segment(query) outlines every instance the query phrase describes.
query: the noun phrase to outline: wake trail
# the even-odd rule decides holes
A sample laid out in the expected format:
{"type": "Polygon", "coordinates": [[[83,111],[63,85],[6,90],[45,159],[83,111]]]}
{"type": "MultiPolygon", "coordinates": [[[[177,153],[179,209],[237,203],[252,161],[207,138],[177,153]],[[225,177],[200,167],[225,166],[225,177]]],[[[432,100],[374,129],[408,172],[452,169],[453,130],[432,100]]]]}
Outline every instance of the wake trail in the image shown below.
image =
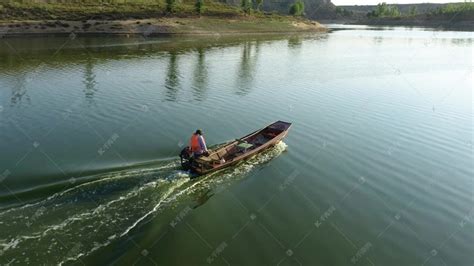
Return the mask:
{"type": "Polygon", "coordinates": [[[6,258],[13,258],[19,263],[30,263],[41,262],[45,254],[51,258],[51,262],[62,264],[80,259],[103,247],[107,246],[118,239],[130,234],[138,227],[157,217],[158,213],[172,211],[171,206],[190,199],[189,195],[214,186],[230,185],[243,178],[254,168],[276,157],[284,151],[287,147],[285,143],[281,142],[274,147],[261,153],[234,167],[209,174],[194,180],[190,180],[190,175],[186,172],[178,170],[179,161],[174,160],[163,165],[142,169],[127,170],[105,174],[101,174],[99,179],[84,183],[59,193],[53,195],[42,201],[6,211],[0,214],[0,254],[6,258]],[[25,250],[31,250],[27,255],[23,254],[25,250]],[[15,234],[21,231],[21,235],[15,234]]]}
{"type": "MultiPolygon", "coordinates": [[[[102,173],[91,176],[86,176],[83,178],[93,179],[93,180],[84,182],[79,184],[75,186],[59,192],[55,193],[47,198],[33,203],[29,203],[18,207],[14,207],[0,212],[0,217],[6,214],[16,211],[40,205],[61,197],[69,193],[74,192],[80,189],[98,184],[126,178],[141,175],[153,174],[159,171],[170,169],[177,168],[179,164],[175,159],[174,161],[159,167],[143,169],[131,170],[124,170],[106,173],[102,173]]],[[[134,168],[138,165],[143,165],[143,163],[140,163],[133,166],[134,168]]],[[[144,164],[150,164],[149,162],[144,164]]]]}

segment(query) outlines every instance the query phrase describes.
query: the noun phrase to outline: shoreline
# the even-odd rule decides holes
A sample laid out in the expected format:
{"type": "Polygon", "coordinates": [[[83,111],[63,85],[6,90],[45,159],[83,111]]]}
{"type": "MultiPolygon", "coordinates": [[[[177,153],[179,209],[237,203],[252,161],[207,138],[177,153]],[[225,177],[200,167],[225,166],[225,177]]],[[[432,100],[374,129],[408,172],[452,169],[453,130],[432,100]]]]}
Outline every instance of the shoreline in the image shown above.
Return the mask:
{"type": "Polygon", "coordinates": [[[68,36],[72,37],[79,36],[134,36],[141,35],[146,37],[196,35],[204,36],[227,35],[283,34],[321,32],[326,32],[328,28],[317,22],[304,19],[300,19],[289,17],[267,18],[246,17],[242,18],[226,18],[204,17],[171,17],[152,19],[99,20],[85,20],[81,21],[61,20],[34,20],[0,21],[0,38],[15,37],[52,36],[68,36]]]}
{"type": "Polygon", "coordinates": [[[376,26],[385,27],[394,27],[398,26],[403,27],[414,27],[427,28],[439,30],[471,31],[474,31],[474,21],[468,21],[454,22],[447,20],[425,20],[417,19],[419,20],[390,19],[376,19],[372,20],[366,19],[361,20],[359,19],[346,19],[324,20],[319,21],[324,24],[331,24],[354,25],[376,26]]]}

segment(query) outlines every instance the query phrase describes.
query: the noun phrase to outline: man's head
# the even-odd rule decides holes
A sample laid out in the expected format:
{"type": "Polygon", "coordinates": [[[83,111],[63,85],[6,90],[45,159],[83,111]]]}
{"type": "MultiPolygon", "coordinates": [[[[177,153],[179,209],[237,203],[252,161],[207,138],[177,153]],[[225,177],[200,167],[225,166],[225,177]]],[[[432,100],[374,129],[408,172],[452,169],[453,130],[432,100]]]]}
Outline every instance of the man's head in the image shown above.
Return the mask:
{"type": "Polygon", "coordinates": [[[201,129],[197,129],[195,133],[195,134],[200,135],[202,135],[202,130],[201,129]]]}

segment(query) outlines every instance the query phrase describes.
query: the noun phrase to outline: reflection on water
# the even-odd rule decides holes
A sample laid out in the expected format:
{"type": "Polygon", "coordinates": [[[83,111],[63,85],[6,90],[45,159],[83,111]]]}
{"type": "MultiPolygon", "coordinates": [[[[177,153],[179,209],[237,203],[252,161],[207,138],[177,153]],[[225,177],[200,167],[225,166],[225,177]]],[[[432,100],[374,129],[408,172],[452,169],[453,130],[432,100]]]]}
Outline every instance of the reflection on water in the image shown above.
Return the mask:
{"type": "Polygon", "coordinates": [[[294,35],[296,36],[291,36],[288,40],[288,47],[291,49],[296,49],[301,48],[302,42],[303,41],[303,37],[298,35],[294,35]]]}
{"type": "Polygon", "coordinates": [[[198,101],[201,101],[205,99],[205,92],[208,85],[208,67],[206,63],[205,62],[205,49],[203,48],[198,48],[197,51],[197,58],[193,75],[193,89],[194,99],[198,101]]]}
{"type": "Polygon", "coordinates": [[[237,89],[236,94],[241,96],[248,94],[251,90],[253,86],[253,82],[255,74],[256,69],[255,68],[257,63],[259,51],[260,42],[256,41],[256,42],[247,41],[242,44],[241,60],[237,75],[237,82],[236,87],[237,89]]]}
{"type": "Polygon", "coordinates": [[[178,56],[176,52],[172,51],[169,55],[169,60],[166,75],[165,85],[166,91],[166,100],[169,101],[176,101],[178,92],[179,90],[180,83],[180,79],[178,67],[178,61],[177,63],[178,56]]]}
{"type": "Polygon", "coordinates": [[[85,86],[84,89],[84,93],[85,97],[89,104],[92,104],[93,102],[94,95],[97,91],[96,84],[97,86],[96,77],[96,76],[94,72],[94,59],[89,57],[88,57],[84,66],[84,78],[83,82],[85,86]]]}
{"type": "Polygon", "coordinates": [[[10,100],[11,105],[15,105],[20,104],[25,100],[28,104],[29,103],[31,102],[30,95],[29,97],[27,87],[29,78],[28,80],[27,74],[22,74],[15,77],[13,77],[13,81],[11,85],[10,84],[11,92],[11,102],[10,100]]]}
{"type": "Polygon", "coordinates": [[[383,37],[379,36],[375,36],[373,39],[374,44],[378,44],[378,45],[382,44],[382,43],[384,39],[383,37]]]}

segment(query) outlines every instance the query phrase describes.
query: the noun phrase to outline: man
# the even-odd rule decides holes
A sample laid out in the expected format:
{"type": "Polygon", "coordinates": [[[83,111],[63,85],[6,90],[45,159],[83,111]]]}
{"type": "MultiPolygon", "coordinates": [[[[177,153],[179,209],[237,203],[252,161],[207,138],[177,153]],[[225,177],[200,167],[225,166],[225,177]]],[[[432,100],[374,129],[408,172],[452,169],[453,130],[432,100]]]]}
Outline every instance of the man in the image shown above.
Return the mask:
{"type": "Polygon", "coordinates": [[[208,154],[208,152],[205,141],[204,137],[202,136],[202,132],[199,128],[192,136],[190,140],[190,150],[193,154],[196,159],[204,154],[208,154]]]}

